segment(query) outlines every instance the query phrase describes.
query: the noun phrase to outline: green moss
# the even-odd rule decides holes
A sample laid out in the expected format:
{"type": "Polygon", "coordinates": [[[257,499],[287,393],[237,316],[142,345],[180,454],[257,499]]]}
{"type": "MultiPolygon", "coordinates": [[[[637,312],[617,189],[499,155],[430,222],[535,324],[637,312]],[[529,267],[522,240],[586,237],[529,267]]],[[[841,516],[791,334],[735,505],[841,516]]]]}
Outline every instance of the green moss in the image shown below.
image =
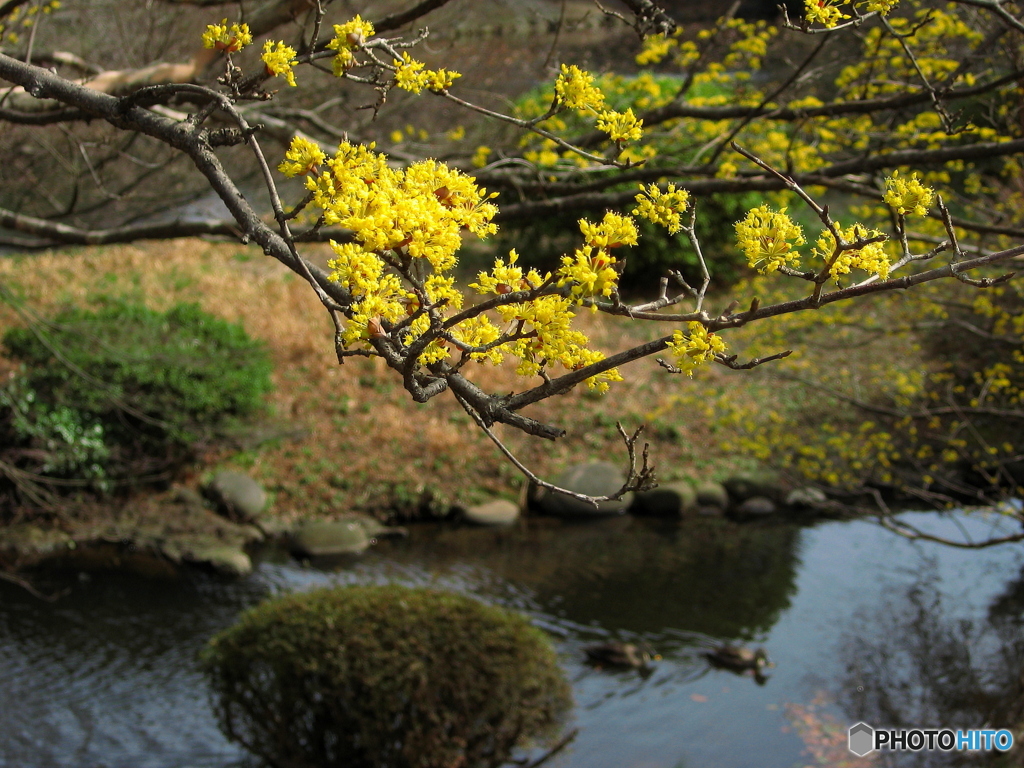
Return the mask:
{"type": "Polygon", "coordinates": [[[373,586],[320,590],[271,600],[245,613],[237,624],[213,638],[202,655],[202,664],[215,696],[215,708],[224,734],[277,767],[320,768],[324,766],[412,768],[499,766],[522,739],[548,733],[570,704],[570,691],[548,640],[523,617],[461,595],[393,586],[373,586]]]}

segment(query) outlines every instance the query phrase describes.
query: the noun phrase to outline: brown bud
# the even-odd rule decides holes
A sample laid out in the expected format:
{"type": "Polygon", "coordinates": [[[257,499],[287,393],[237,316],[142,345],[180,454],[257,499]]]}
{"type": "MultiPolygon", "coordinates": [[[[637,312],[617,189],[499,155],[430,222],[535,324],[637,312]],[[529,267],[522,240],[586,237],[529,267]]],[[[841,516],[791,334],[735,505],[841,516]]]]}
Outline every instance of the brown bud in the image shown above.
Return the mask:
{"type": "Polygon", "coordinates": [[[347,42],[353,47],[361,45],[364,41],[364,36],[362,32],[356,31],[347,33],[346,38],[347,42]]]}
{"type": "Polygon", "coordinates": [[[376,338],[386,335],[383,326],[379,317],[373,317],[368,320],[367,325],[367,331],[369,338],[376,338]]]}
{"type": "Polygon", "coordinates": [[[504,295],[513,292],[513,287],[505,283],[498,283],[495,287],[496,293],[504,295]]]}

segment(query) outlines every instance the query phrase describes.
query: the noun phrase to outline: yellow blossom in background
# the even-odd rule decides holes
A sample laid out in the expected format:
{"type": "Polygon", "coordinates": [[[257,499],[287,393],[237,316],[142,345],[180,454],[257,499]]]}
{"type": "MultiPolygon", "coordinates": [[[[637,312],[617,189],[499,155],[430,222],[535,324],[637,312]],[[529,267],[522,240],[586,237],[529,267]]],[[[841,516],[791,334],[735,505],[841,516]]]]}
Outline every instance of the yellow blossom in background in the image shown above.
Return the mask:
{"type": "Polygon", "coordinates": [[[296,50],[282,42],[271,41],[267,40],[264,45],[262,56],[267,71],[270,75],[284,77],[291,87],[296,85],[293,71],[293,67],[296,63],[296,50]]]}
{"type": "MultiPolygon", "coordinates": [[[[882,279],[888,279],[891,263],[885,251],[884,242],[880,241],[857,248],[848,249],[839,254],[829,271],[830,276],[837,280],[843,275],[849,273],[855,268],[877,275],[882,279]]],[[[813,254],[824,261],[832,260],[836,247],[835,239],[829,230],[824,230],[819,237],[813,250],[813,254]]],[[[877,237],[883,234],[877,230],[869,229],[859,225],[839,229],[840,235],[847,243],[877,237]]]]}
{"type": "Polygon", "coordinates": [[[482,145],[477,147],[471,160],[473,166],[477,168],[481,168],[488,164],[488,158],[492,152],[492,149],[486,146],[482,145]]]}
{"type": "Polygon", "coordinates": [[[227,19],[223,19],[220,25],[208,25],[202,36],[202,43],[204,48],[220,50],[230,54],[236,52],[252,42],[252,36],[247,24],[232,24],[228,26],[227,19]]]}
{"type": "Polygon", "coordinates": [[[300,137],[294,137],[285,155],[285,160],[278,166],[278,170],[289,178],[299,175],[308,173],[314,170],[325,161],[326,157],[324,153],[316,143],[300,137]]]}
{"type": "Polygon", "coordinates": [[[638,233],[635,222],[631,217],[625,216],[610,211],[605,213],[602,223],[596,225],[585,219],[580,219],[578,223],[587,245],[608,250],[625,245],[637,245],[638,233]]]}
{"type": "Polygon", "coordinates": [[[908,179],[900,178],[897,170],[892,175],[884,180],[887,190],[884,197],[884,201],[899,214],[904,215],[927,216],[928,210],[934,203],[934,190],[930,187],[924,185],[919,181],[917,172],[908,179]]]}
{"type": "Polygon", "coordinates": [[[645,66],[659,63],[669,54],[673,47],[677,44],[677,40],[673,39],[661,34],[647,36],[643,42],[643,50],[635,58],[636,63],[640,66],[645,66]]]}
{"type": "Polygon", "coordinates": [[[638,215],[652,222],[666,227],[670,234],[675,234],[682,229],[681,218],[680,214],[686,210],[688,206],[689,193],[685,190],[676,188],[675,184],[669,183],[664,192],[656,184],[652,184],[645,188],[643,184],[639,185],[641,192],[635,196],[638,206],[632,211],[633,215],[638,215]]]}
{"type": "Polygon", "coordinates": [[[643,135],[642,127],[643,121],[637,119],[631,108],[622,113],[609,110],[600,113],[597,120],[597,128],[609,134],[610,138],[615,142],[637,141],[641,139],[643,135]]]}
{"type": "Polygon", "coordinates": [[[688,334],[684,334],[682,330],[676,330],[671,341],[666,344],[672,350],[675,366],[691,377],[694,369],[714,359],[716,354],[724,354],[727,348],[726,344],[718,335],[709,332],[701,323],[694,321],[688,323],[688,334]]]}
{"type": "Polygon", "coordinates": [[[451,141],[459,141],[465,138],[466,132],[464,126],[460,125],[450,130],[446,134],[446,138],[451,141]]]}
{"type": "Polygon", "coordinates": [[[793,247],[805,244],[801,227],[792,221],[786,212],[786,207],[776,212],[766,205],[762,205],[749,211],[746,217],[735,225],[738,246],[744,253],[750,266],[765,274],[776,271],[783,265],[798,262],[800,257],[793,247]]]}
{"type": "Polygon", "coordinates": [[[562,104],[569,108],[582,112],[588,111],[597,112],[604,104],[604,95],[599,88],[594,85],[594,75],[580,69],[576,66],[563,64],[555,85],[555,93],[562,104]]]}
{"type": "Polygon", "coordinates": [[[832,28],[838,25],[841,21],[851,18],[846,14],[842,13],[836,5],[840,0],[804,0],[805,6],[805,17],[808,22],[819,22],[824,26],[828,28],[832,28]]]}

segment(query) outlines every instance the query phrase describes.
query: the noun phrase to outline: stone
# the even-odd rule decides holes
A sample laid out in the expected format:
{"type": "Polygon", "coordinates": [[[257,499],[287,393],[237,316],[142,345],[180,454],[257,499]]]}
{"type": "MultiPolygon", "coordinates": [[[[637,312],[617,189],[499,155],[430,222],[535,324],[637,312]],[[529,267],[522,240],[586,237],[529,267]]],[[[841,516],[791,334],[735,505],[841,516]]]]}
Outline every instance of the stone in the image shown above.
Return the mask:
{"type": "Polygon", "coordinates": [[[217,473],[205,488],[207,496],[217,505],[221,512],[231,519],[247,521],[257,520],[267,505],[267,495],[259,484],[247,475],[233,471],[222,471],[217,473]]]}
{"type": "MultiPolygon", "coordinates": [[[[572,466],[552,481],[554,485],[576,492],[592,496],[602,496],[618,492],[626,478],[616,465],[606,462],[593,462],[572,466]]],[[[633,493],[627,493],[619,500],[599,502],[597,507],[590,503],[559,493],[548,491],[539,500],[539,506],[544,513],[562,517],[590,517],[623,514],[633,500],[633,493]]]]}
{"type": "Polygon", "coordinates": [[[728,509],[729,503],[729,494],[725,487],[720,483],[710,481],[706,481],[697,485],[695,489],[696,497],[698,505],[702,507],[716,507],[722,510],[728,509]]]}
{"type": "Polygon", "coordinates": [[[638,493],[633,505],[630,509],[632,514],[660,517],[679,518],[697,512],[697,496],[692,484],[687,481],[677,481],[664,484],[652,490],[638,493]]]}
{"type": "Polygon", "coordinates": [[[462,512],[463,519],[472,524],[484,526],[508,526],[513,524],[519,519],[520,511],[519,506],[514,502],[503,499],[496,499],[489,502],[465,508],[462,512]]]}
{"type": "Polygon", "coordinates": [[[767,497],[776,501],[781,501],[785,495],[785,490],[782,484],[770,475],[764,474],[737,474],[726,479],[723,484],[732,500],[736,502],[741,502],[747,499],[758,496],[767,497]]]}
{"type": "Polygon", "coordinates": [[[785,499],[785,505],[793,507],[813,507],[827,503],[827,497],[825,493],[816,487],[806,486],[795,489],[788,494],[785,499]]]}
{"type": "Polygon", "coordinates": [[[206,549],[199,549],[191,552],[186,558],[191,562],[207,565],[223,575],[239,578],[249,575],[253,569],[252,561],[248,554],[239,548],[228,546],[216,546],[206,549]]]}
{"type": "Polygon", "coordinates": [[[355,521],[350,519],[335,521],[315,521],[304,523],[292,533],[290,542],[292,553],[302,557],[328,556],[363,553],[370,545],[372,540],[367,535],[364,528],[355,521]]]}
{"type": "Polygon", "coordinates": [[[407,536],[408,532],[404,527],[392,526],[387,526],[375,519],[365,515],[349,515],[342,518],[337,522],[352,522],[360,526],[371,541],[386,538],[403,538],[407,536]]]}
{"type": "Polygon", "coordinates": [[[745,519],[763,517],[773,515],[777,511],[777,507],[774,501],[767,497],[763,496],[755,496],[745,500],[734,509],[733,513],[736,517],[745,519]]]}

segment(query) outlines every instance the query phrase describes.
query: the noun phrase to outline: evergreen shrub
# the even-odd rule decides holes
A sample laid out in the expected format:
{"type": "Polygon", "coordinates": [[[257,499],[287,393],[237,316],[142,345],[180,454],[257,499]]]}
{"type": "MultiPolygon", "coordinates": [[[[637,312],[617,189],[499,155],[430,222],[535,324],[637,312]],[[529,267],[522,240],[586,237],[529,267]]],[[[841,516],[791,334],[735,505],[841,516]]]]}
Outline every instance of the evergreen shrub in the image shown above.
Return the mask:
{"type": "Polygon", "coordinates": [[[427,768],[497,766],[507,761],[512,748],[527,738],[549,734],[571,702],[569,687],[548,639],[522,616],[462,595],[396,586],[358,586],[320,590],[273,599],[246,612],[235,625],[213,638],[202,655],[202,664],[212,689],[216,714],[226,736],[278,768],[427,768]]]}
{"type": "Polygon", "coordinates": [[[260,412],[270,387],[271,362],[263,344],[250,338],[242,327],[210,315],[194,304],[180,304],[162,313],[137,304],[116,301],[95,310],[70,308],[48,321],[9,330],[2,338],[7,354],[21,365],[21,371],[0,392],[0,430],[27,470],[51,477],[86,479],[101,487],[107,480],[167,472],[185,460],[196,445],[210,442],[240,419],[260,412]]]}

